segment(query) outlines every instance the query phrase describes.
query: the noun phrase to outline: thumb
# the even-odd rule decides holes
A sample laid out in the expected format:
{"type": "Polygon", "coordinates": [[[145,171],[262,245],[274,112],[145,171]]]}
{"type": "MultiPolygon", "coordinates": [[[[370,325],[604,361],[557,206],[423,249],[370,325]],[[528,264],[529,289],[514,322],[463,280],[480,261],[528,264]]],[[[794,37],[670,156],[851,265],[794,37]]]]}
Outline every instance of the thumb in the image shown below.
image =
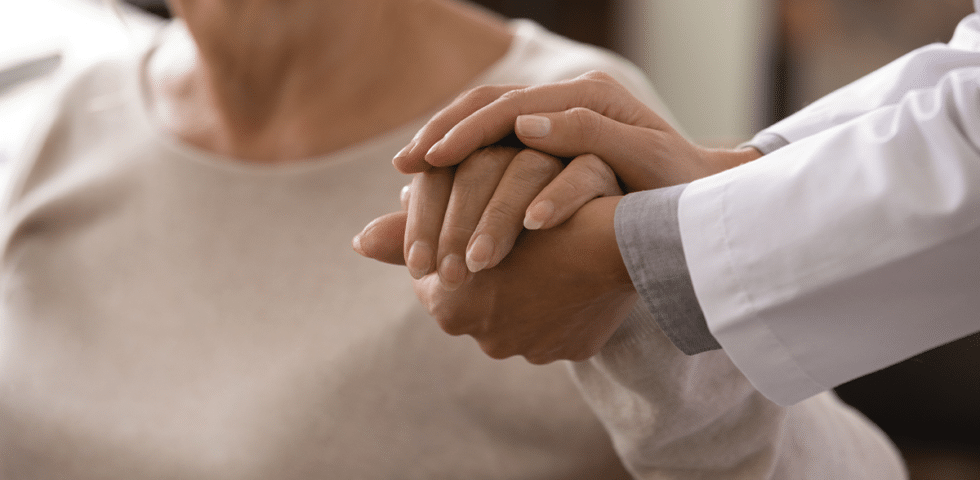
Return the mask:
{"type": "Polygon", "coordinates": [[[403,244],[407,217],[407,212],[401,211],[387,214],[374,220],[365,227],[363,231],[356,235],[352,241],[352,246],[355,251],[363,256],[386,263],[401,265],[405,264],[403,244]]]}

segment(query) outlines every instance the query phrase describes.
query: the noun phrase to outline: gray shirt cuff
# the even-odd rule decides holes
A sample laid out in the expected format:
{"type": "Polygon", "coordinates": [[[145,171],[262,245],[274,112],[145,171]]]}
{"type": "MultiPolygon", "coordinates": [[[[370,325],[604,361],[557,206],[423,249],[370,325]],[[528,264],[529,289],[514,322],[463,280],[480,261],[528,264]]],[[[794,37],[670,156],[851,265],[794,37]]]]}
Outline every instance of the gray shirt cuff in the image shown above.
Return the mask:
{"type": "Polygon", "coordinates": [[[686,185],[679,185],[673,187],[634,193],[624,197],[618,205],[615,217],[616,235],[622,257],[637,291],[658,325],[677,348],[689,355],[722,348],[709,330],[702,310],[697,300],[684,255],[678,220],[678,201],[686,185]]]}

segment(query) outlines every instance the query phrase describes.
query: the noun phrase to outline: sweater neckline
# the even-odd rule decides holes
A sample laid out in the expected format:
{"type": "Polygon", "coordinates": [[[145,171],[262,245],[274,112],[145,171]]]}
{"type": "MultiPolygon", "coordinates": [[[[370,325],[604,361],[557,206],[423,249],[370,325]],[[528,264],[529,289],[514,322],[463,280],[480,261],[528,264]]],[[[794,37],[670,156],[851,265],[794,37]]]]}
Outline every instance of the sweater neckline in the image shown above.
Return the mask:
{"type": "MultiPolygon", "coordinates": [[[[391,142],[395,139],[410,139],[442,106],[428,112],[394,129],[382,133],[367,140],[326,154],[275,164],[249,162],[236,158],[211,152],[183,141],[167,133],[153,108],[149,70],[149,62],[171,36],[186,34],[186,27],[180,19],[175,19],[159,30],[148,47],[136,58],[134,75],[128,75],[127,88],[131,97],[139,100],[135,102],[136,115],[142,128],[146,129],[157,143],[183,160],[211,168],[238,174],[268,176],[283,176],[307,174],[329,169],[373,155],[390,155],[391,142]]],[[[469,89],[480,85],[500,83],[497,79],[521,59],[531,39],[542,28],[530,20],[519,19],[508,22],[512,35],[511,45],[503,56],[474,78],[465,89],[469,89]]]]}

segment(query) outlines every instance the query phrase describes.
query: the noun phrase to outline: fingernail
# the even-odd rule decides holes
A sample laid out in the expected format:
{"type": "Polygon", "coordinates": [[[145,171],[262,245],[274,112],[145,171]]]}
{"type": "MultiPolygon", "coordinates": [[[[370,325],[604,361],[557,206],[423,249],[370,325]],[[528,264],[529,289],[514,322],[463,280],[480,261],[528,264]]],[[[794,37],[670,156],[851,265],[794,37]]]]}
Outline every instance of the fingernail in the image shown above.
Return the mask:
{"type": "Polygon", "coordinates": [[[445,141],[445,137],[437,142],[430,148],[426,154],[426,158],[441,148],[445,141]]]}
{"type": "Polygon", "coordinates": [[[555,212],[554,204],[551,201],[545,200],[535,204],[527,210],[524,222],[525,228],[529,230],[536,230],[541,228],[547,221],[551,219],[555,212]]]}
{"type": "Polygon", "coordinates": [[[399,160],[408,156],[415,147],[417,143],[416,139],[413,139],[394,156],[393,162],[399,160]]]}
{"type": "Polygon", "coordinates": [[[361,244],[361,234],[359,233],[353,237],[352,242],[352,246],[355,252],[360,253],[358,254],[365,255],[361,244]]]}
{"type": "Polygon", "coordinates": [[[486,268],[492,260],[495,246],[493,238],[487,234],[480,234],[467,251],[466,262],[468,269],[472,272],[476,273],[486,268]]]}
{"type": "Polygon", "coordinates": [[[420,279],[432,271],[433,256],[433,250],[426,242],[418,241],[411,246],[406,263],[413,278],[420,279]]]}
{"type": "Polygon", "coordinates": [[[515,132],[520,136],[530,138],[541,138],[550,134],[552,125],[549,118],[535,115],[522,115],[517,117],[515,124],[515,132]]]}
{"type": "Polygon", "coordinates": [[[443,258],[439,270],[440,281],[444,289],[451,291],[458,289],[466,279],[467,271],[466,266],[460,256],[455,254],[450,254],[443,258]]]}
{"type": "Polygon", "coordinates": [[[403,205],[407,205],[407,204],[409,200],[410,190],[410,186],[408,185],[404,185],[406,186],[403,186],[400,192],[400,200],[403,205]]]}

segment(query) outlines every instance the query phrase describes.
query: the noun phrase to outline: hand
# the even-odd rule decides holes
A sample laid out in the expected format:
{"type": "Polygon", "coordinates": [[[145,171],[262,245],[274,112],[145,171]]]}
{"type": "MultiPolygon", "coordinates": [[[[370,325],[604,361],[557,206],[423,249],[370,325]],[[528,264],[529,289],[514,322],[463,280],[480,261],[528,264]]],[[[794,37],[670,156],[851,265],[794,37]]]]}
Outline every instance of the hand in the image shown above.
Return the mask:
{"type": "MultiPolygon", "coordinates": [[[[618,327],[637,299],[616,242],[613,221],[615,209],[621,197],[607,197],[591,201],[578,210],[568,221],[548,230],[525,232],[519,236],[512,252],[496,267],[470,276],[452,292],[445,288],[435,272],[414,282],[417,295],[443,329],[453,335],[467,334],[473,336],[488,355],[497,359],[520,354],[533,363],[545,363],[559,359],[582,360],[596,354],[618,327]]],[[[382,217],[370,224],[355,241],[355,247],[361,254],[398,263],[402,249],[390,247],[403,231],[406,212],[399,212],[382,217]]]]}
{"type": "MultiPolygon", "coordinates": [[[[559,101],[562,96],[604,102],[602,108],[645,128],[621,123],[584,108],[573,108],[559,114],[524,115],[514,118],[518,136],[527,143],[564,157],[574,158],[566,169],[556,174],[557,159],[527,149],[514,157],[504,149],[469,151],[466,145],[457,151],[469,154],[463,162],[451,157],[444,165],[460,165],[455,172],[444,168],[424,169],[412,187],[416,198],[422,199],[410,210],[405,242],[405,258],[414,278],[419,278],[436,269],[446,288],[455,288],[470,273],[492,267],[505,257],[521,229],[517,220],[523,215],[523,226],[528,229],[549,228],[562,222],[581,205],[595,197],[621,194],[614,171],[590,150],[620,161],[623,181],[630,190],[646,189],[693,179],[756,158],[759,153],[751,149],[738,152],[702,149],[688,142],[660,118],[608,76],[595,72],[569,82],[522,90],[512,86],[483,87],[464,94],[423,128],[397,162],[423,150],[452,125],[456,125],[439,145],[445,146],[454,136],[464,143],[474,138],[465,132],[477,128],[483,137],[478,146],[499,140],[510,132],[512,121],[500,121],[493,109],[506,111],[508,102],[519,106],[559,101]],[[652,158],[667,158],[686,169],[668,169],[672,162],[638,161],[634,156],[643,157],[644,147],[652,158]],[[611,132],[609,145],[584,139],[604,137],[595,130],[611,132]],[[498,121],[496,128],[486,123],[498,121]],[[628,141],[616,141],[620,135],[628,141]]],[[[431,148],[428,158],[440,149],[431,148]]]]}
{"type": "Polygon", "coordinates": [[[574,158],[566,168],[557,158],[534,151],[500,147],[486,147],[474,153],[456,167],[435,168],[416,175],[409,191],[408,213],[404,241],[404,257],[413,277],[419,279],[436,270],[443,286],[450,290],[457,288],[473,273],[496,266],[508,253],[525,225],[535,228],[548,228],[564,221],[588,201],[597,197],[621,194],[615,176],[606,164],[592,154],[574,158]]]}
{"type": "Polygon", "coordinates": [[[572,80],[534,87],[494,86],[480,87],[464,94],[434,117],[421,129],[413,140],[392,162],[404,173],[425,171],[432,166],[443,167],[457,164],[478,148],[497,142],[512,132],[527,146],[558,157],[571,158],[591,153],[608,163],[630,192],[689,182],[761,156],[754,148],[735,151],[706,149],[690,143],[666,122],[610,77],[600,72],[591,72],[572,80]]]}

